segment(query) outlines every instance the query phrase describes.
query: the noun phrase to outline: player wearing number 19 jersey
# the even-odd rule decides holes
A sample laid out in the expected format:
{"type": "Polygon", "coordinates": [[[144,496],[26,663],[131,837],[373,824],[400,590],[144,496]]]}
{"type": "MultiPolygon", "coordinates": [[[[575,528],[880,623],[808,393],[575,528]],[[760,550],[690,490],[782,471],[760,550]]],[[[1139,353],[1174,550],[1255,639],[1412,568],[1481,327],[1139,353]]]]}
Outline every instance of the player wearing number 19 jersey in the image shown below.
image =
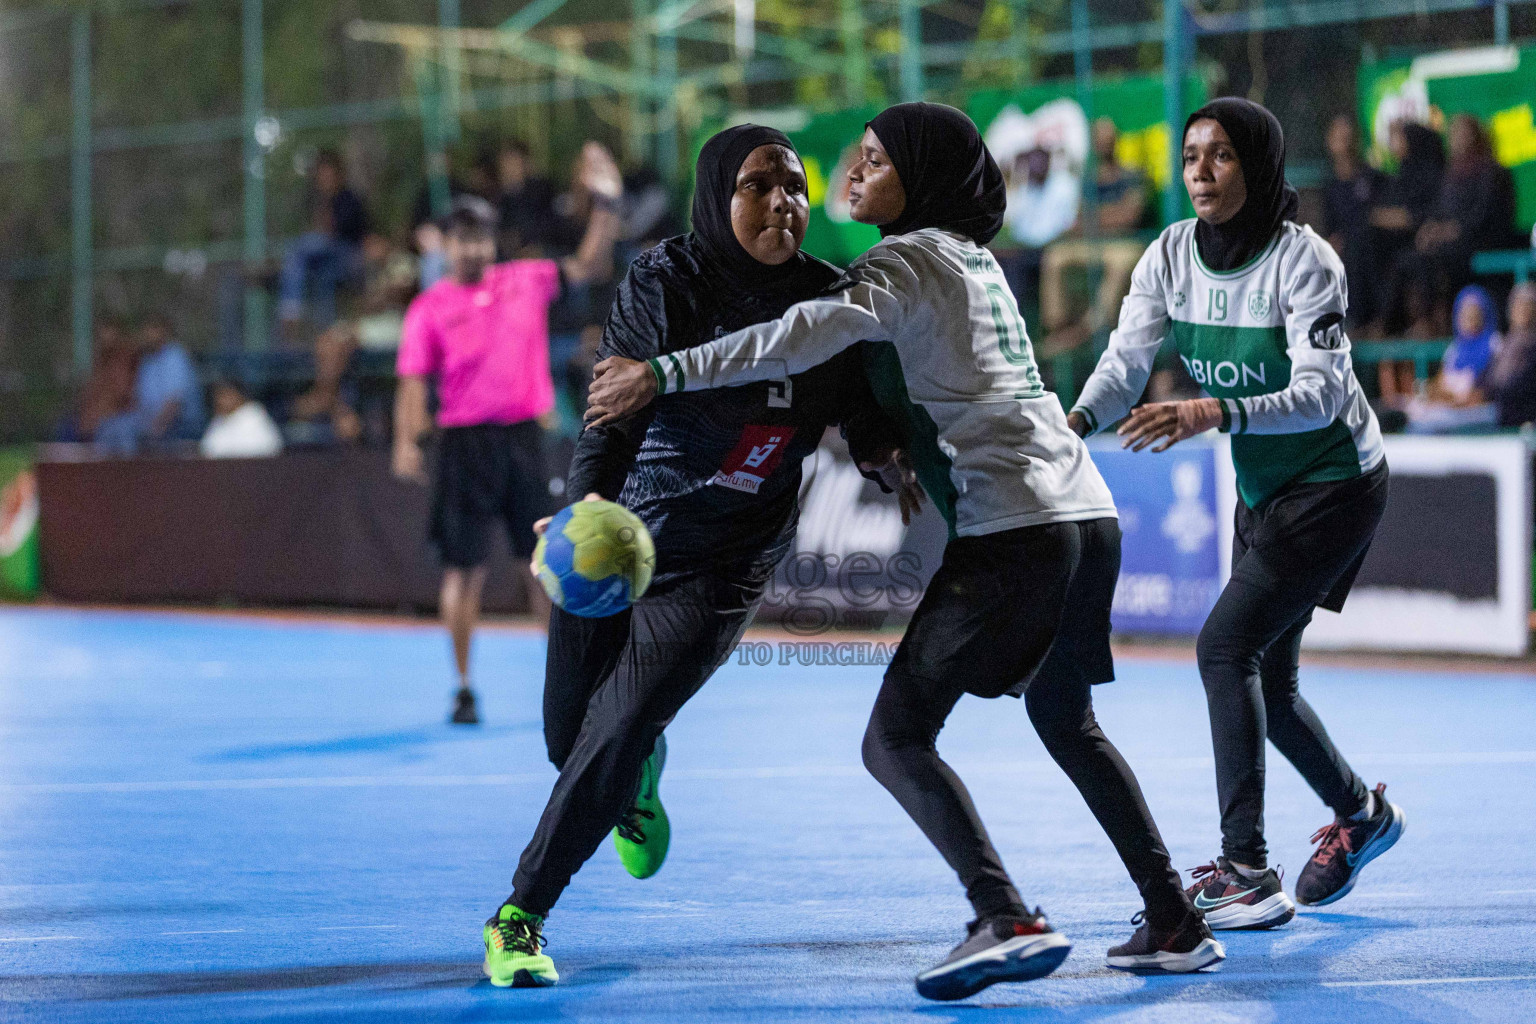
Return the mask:
{"type": "Polygon", "coordinates": [[[1296,912],[1268,863],[1263,824],[1266,737],[1290,761],[1337,817],[1313,838],[1320,844],[1295,885],[1303,904],[1328,904],[1347,895],[1364,865],[1395,843],[1403,828],[1403,813],[1354,773],[1297,687],[1301,636],[1317,607],[1339,612],[1361,565],[1387,501],[1388,475],[1379,427],[1353,372],[1344,322],[1348,288],[1342,264],[1327,243],[1295,221],[1296,194],[1285,181],[1283,133],[1273,114],[1248,100],[1217,99],[1190,117],[1183,143],[1184,178],[1199,217],[1169,226],[1141,259],[1110,343],[1073,409],[1073,426],[1090,431],[1124,418],[1141,396],[1160,345],[1170,335],[1185,366],[1210,397],[1140,407],[1119,431],[1137,449],[1158,440],[1166,446],[1215,426],[1230,435],[1238,488],[1231,576],[1201,632],[1196,653],[1209,707],[1223,839],[1221,858],[1198,870],[1191,894],[1213,928],[1265,928],[1285,924],[1296,912]]]}

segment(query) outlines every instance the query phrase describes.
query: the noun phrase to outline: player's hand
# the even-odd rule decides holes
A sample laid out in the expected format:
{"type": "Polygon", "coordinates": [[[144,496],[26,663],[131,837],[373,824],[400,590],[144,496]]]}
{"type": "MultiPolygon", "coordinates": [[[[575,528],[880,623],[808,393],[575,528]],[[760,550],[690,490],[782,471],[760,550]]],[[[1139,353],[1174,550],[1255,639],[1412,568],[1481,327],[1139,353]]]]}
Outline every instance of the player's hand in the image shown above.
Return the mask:
{"type": "Polygon", "coordinates": [[[1151,403],[1134,408],[1117,432],[1122,440],[1122,447],[1138,452],[1151,444],[1153,453],[1165,451],[1174,444],[1219,426],[1222,418],[1220,402],[1214,397],[1175,402],[1151,403]]]}
{"type": "Polygon", "coordinates": [[[892,450],[884,463],[866,462],[858,464],[862,472],[877,472],[885,485],[897,494],[903,525],[909,527],[912,517],[920,514],[924,499],[924,494],[909,456],[905,450],[897,448],[892,450]]]}
{"type": "MultiPolygon", "coordinates": [[[[535,535],[541,537],[546,533],[553,516],[546,516],[536,521],[532,527],[535,535]]],[[[591,492],[584,496],[584,501],[599,501],[604,500],[601,495],[595,492],[591,492]]],[[[534,561],[530,560],[530,572],[537,579],[538,571],[534,561]]]]}
{"type": "Polygon", "coordinates": [[[579,182],[592,193],[609,200],[618,200],[623,194],[622,175],[611,153],[600,143],[589,141],[584,144],[582,151],[582,164],[579,174],[579,182]]]}
{"type": "Polygon", "coordinates": [[[420,445],[408,442],[395,444],[393,449],[392,466],[393,475],[400,480],[411,483],[426,484],[428,479],[424,469],[424,456],[420,445]]]}
{"type": "Polygon", "coordinates": [[[1068,414],[1067,419],[1067,423],[1070,429],[1081,438],[1085,438],[1090,432],[1090,427],[1087,419],[1081,412],[1073,411],[1068,414]]]}
{"type": "Polygon", "coordinates": [[[588,392],[588,404],[584,417],[587,426],[598,426],[613,422],[633,414],[651,402],[656,393],[656,379],[648,363],[615,356],[600,361],[594,368],[594,378],[588,392]]]}

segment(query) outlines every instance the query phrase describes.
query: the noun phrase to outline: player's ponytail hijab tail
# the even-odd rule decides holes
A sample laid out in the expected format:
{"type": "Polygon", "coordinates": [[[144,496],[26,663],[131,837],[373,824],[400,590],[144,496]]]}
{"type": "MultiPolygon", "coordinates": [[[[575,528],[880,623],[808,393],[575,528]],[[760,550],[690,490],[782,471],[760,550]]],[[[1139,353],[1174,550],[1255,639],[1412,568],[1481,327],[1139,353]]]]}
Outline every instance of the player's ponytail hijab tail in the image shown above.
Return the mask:
{"type": "Polygon", "coordinates": [[[1285,178],[1285,145],[1282,127],[1276,117],[1263,106],[1239,97],[1225,97],[1209,102],[1187,118],[1184,133],[1199,119],[1217,120],[1231,140],[1243,172],[1247,198],[1239,212],[1224,224],[1214,225],[1199,219],[1194,236],[1201,261],[1212,270],[1223,272],[1238,269],[1263,251],[1285,220],[1295,220],[1299,203],[1298,193],[1285,178]]]}
{"type": "Polygon", "coordinates": [[[761,263],[750,255],[737,238],[732,227],[731,208],[738,173],[749,155],[760,146],[777,145],[796,152],[790,138],[776,129],[753,124],[742,124],[722,130],[705,142],[696,161],[695,190],[692,206],[692,232],[714,263],[714,268],[734,283],[754,291],[798,278],[803,269],[804,257],[799,255],[777,266],[761,263]]]}
{"type": "Polygon", "coordinates": [[[983,246],[994,238],[1002,226],[1006,207],[1006,188],[1003,176],[974,123],[960,110],[941,104],[917,102],[895,105],[884,110],[868,123],[886,150],[906,192],[906,206],[900,218],[879,228],[883,237],[929,228],[938,228],[966,236],[983,246]]]}

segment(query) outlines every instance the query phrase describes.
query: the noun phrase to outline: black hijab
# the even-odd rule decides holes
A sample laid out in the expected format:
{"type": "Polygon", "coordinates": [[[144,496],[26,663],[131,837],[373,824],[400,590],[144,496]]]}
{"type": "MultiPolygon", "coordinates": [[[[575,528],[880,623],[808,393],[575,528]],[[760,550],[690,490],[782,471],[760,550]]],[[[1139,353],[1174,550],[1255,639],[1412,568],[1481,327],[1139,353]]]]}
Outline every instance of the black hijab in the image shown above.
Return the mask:
{"type": "Polygon", "coordinates": [[[747,157],[761,145],[779,145],[795,152],[793,144],[785,134],[773,128],[751,124],[744,124],[725,129],[711,137],[702,148],[696,164],[695,191],[692,206],[692,233],[715,264],[713,268],[734,283],[755,289],[789,280],[800,273],[805,257],[800,253],[777,267],[762,263],[751,256],[735,236],[731,221],[731,204],[737,176],[747,157]]]}
{"type": "Polygon", "coordinates": [[[929,228],[938,228],[964,235],[983,246],[994,238],[1002,226],[1006,205],[1006,190],[1003,177],[974,123],[960,110],[941,104],[918,102],[891,106],[867,123],[886,150],[906,192],[906,208],[897,220],[880,228],[883,237],[929,228]]]}
{"type": "Polygon", "coordinates": [[[1185,136],[1193,123],[1202,119],[1213,119],[1221,125],[1232,142],[1242,168],[1247,194],[1243,207],[1228,221],[1218,226],[1197,219],[1195,235],[1199,257],[1207,267],[1220,273],[1237,269],[1261,253],[1267,247],[1285,220],[1295,220],[1299,204],[1298,194],[1285,178],[1285,146],[1282,128],[1275,116],[1262,106],[1242,98],[1228,97],[1211,101],[1191,115],[1184,126],[1185,136]]]}

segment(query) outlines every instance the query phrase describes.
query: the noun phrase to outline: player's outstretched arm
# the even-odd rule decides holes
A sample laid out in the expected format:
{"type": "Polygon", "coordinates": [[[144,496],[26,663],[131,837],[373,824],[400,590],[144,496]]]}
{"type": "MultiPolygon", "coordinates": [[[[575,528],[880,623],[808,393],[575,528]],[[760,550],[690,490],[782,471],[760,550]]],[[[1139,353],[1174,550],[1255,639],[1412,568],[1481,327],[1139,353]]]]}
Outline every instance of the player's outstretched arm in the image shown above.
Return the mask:
{"type": "Polygon", "coordinates": [[[626,359],[605,359],[594,368],[594,381],[589,391],[586,423],[600,426],[636,412],[659,394],[737,386],[755,381],[784,378],[822,364],[859,340],[889,340],[900,327],[905,304],[903,296],[911,291],[902,279],[912,273],[903,261],[891,257],[870,259],[868,254],[849,271],[849,286],[832,295],[795,304],[779,319],[749,327],[706,344],[658,356],[643,363],[626,359]]]}
{"type": "Polygon", "coordinates": [[[1069,414],[1069,426],[1082,437],[1091,434],[1123,418],[1144,391],[1156,356],[1168,329],[1169,319],[1164,292],[1168,271],[1163,239],[1159,239],[1142,256],[1133,272],[1131,290],[1122,304],[1119,320],[1107,347],[1069,414]]]}

